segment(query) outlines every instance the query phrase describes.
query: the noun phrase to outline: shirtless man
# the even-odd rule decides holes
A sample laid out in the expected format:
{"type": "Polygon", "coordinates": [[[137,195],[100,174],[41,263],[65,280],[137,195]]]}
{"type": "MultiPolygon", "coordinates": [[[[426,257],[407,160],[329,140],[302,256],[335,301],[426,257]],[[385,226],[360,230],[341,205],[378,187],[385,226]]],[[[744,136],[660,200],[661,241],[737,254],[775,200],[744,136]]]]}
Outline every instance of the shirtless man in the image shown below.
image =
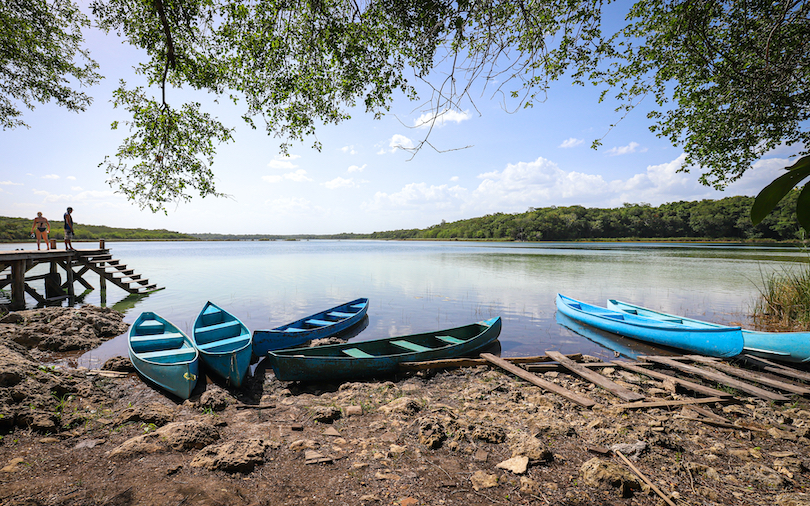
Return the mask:
{"type": "Polygon", "coordinates": [[[42,212],[38,212],[36,217],[33,221],[31,232],[36,235],[37,243],[37,249],[40,250],[40,244],[43,239],[48,250],[50,249],[49,244],[48,235],[50,231],[50,226],[48,220],[42,216],[42,212]]]}
{"type": "Polygon", "coordinates": [[[73,211],[72,207],[68,207],[67,211],[64,215],[64,239],[66,250],[75,250],[72,246],[72,240],[74,235],[73,222],[71,215],[72,211],[73,211]]]}

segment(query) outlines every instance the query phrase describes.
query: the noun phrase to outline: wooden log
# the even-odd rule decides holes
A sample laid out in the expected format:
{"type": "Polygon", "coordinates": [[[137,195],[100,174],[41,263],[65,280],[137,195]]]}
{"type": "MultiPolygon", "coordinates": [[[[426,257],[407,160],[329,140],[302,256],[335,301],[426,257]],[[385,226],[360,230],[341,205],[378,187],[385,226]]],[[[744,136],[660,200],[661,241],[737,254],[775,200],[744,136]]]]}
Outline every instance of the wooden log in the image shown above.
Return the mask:
{"type": "Polygon", "coordinates": [[[688,390],[712,397],[731,397],[731,394],[686,380],[641,367],[635,364],[623,361],[613,361],[612,363],[630,371],[645,375],[662,381],[666,380],[670,380],[688,390]]]}
{"type": "Polygon", "coordinates": [[[810,382],[810,373],[802,371],[776,363],[766,359],[748,354],[744,354],[742,357],[746,362],[754,364],[766,371],[770,372],[791,378],[800,380],[810,382]]]}
{"type": "Polygon", "coordinates": [[[546,355],[556,360],[564,367],[571,372],[601,387],[622,399],[629,402],[640,400],[646,397],[642,394],[634,392],[617,384],[599,373],[583,367],[568,359],[563,355],[556,351],[546,351],[546,355]]]}
{"type": "Polygon", "coordinates": [[[684,364],[666,357],[640,357],[646,360],[661,364],[694,375],[699,376],[764,399],[776,402],[787,402],[789,399],[783,395],[772,392],[738,380],[719,372],[684,364]]]}
{"type": "Polygon", "coordinates": [[[46,298],[42,296],[26,283],[24,285],[24,289],[26,293],[27,293],[37,301],[37,302],[42,304],[46,302],[46,298]]]}
{"type": "Polygon", "coordinates": [[[593,400],[570,391],[560,386],[542,379],[531,373],[505,360],[488,353],[482,353],[480,356],[488,362],[501,368],[543,389],[557,394],[581,406],[589,408],[596,404],[593,400]]]}
{"type": "MultiPolygon", "coordinates": [[[[472,367],[489,364],[489,362],[483,359],[463,358],[459,359],[446,359],[429,361],[400,363],[399,369],[409,371],[439,368],[472,367]]],[[[518,364],[544,362],[550,362],[553,360],[547,356],[533,356],[529,357],[520,357],[504,358],[504,360],[514,364],[518,364]]],[[[582,354],[572,354],[566,356],[572,360],[582,360],[582,354]]]]}
{"type": "Polygon", "coordinates": [[[678,400],[638,402],[616,405],[612,407],[623,409],[644,409],[670,407],[697,404],[708,404],[720,402],[728,402],[733,399],[727,397],[723,398],[719,397],[707,397],[705,398],[698,398],[678,400]]]}
{"type": "Polygon", "coordinates": [[[810,395],[810,389],[796,385],[788,383],[764,376],[755,372],[738,368],[707,357],[697,356],[689,356],[696,362],[706,364],[720,371],[748,380],[781,390],[805,396],[810,395]]]}
{"type": "Polygon", "coordinates": [[[656,486],[622,454],[622,452],[618,450],[615,450],[615,453],[623,460],[625,464],[629,466],[634,472],[637,475],[660,497],[670,506],[675,506],[675,504],[656,486]]]}
{"type": "MultiPolygon", "coordinates": [[[[539,372],[550,372],[563,371],[567,370],[558,363],[543,363],[539,364],[525,364],[524,367],[527,371],[536,373],[539,372]]],[[[577,362],[577,364],[583,367],[591,369],[591,368],[596,369],[606,367],[614,367],[613,364],[605,362],[577,362]]]]}

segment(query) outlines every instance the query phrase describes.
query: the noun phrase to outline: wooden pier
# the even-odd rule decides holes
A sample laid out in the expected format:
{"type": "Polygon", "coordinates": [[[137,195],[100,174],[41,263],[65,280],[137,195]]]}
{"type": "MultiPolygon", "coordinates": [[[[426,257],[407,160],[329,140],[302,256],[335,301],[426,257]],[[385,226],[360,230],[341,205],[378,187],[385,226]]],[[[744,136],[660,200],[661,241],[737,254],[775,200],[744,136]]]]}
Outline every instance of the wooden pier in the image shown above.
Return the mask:
{"type": "Polygon", "coordinates": [[[78,282],[87,290],[96,289],[84,277],[91,272],[99,276],[99,285],[103,299],[106,292],[106,282],[110,282],[131,294],[144,294],[163,289],[134,272],[119,260],[113,259],[109,249],[104,247],[104,241],[100,241],[98,249],[58,250],[54,248],[47,250],[30,250],[0,251],[0,290],[11,284],[11,301],[8,309],[16,310],[25,309],[25,293],[41,304],[59,303],[67,299],[72,304],[76,299],[74,284],[78,282]],[[45,274],[27,275],[28,271],[41,264],[50,264],[49,272],[45,274]],[[39,292],[28,283],[43,279],[45,283],[44,295],[39,292]],[[64,280],[60,272],[60,268],[64,275],[64,280]]]}

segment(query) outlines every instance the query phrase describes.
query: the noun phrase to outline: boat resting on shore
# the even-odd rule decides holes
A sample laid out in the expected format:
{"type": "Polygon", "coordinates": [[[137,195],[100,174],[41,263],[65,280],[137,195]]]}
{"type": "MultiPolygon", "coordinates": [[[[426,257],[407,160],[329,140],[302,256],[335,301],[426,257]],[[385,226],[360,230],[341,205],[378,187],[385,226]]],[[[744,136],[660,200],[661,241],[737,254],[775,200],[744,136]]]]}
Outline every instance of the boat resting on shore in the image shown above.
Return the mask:
{"type": "Polygon", "coordinates": [[[310,340],[331,337],[359,323],[367,313],[368,307],[368,298],[359,298],[354,300],[276,328],[268,330],[255,330],[253,334],[253,353],[258,356],[264,355],[271,351],[299,346],[310,340]]]}
{"type": "Polygon", "coordinates": [[[679,318],[656,319],[613,309],[595,306],[558,294],[556,301],[558,311],[575,320],[603,330],[650,343],[713,357],[726,358],[738,355],[743,351],[743,340],[741,327],[699,327],[683,323],[679,318]]]}
{"type": "Polygon", "coordinates": [[[201,359],[205,366],[223,379],[232,387],[240,387],[245,379],[252,356],[252,341],[250,332],[244,324],[232,314],[209,301],[205,305],[195,320],[192,334],[194,345],[199,351],[201,359]]]}
{"type": "Polygon", "coordinates": [[[491,319],[460,327],[419,334],[306,348],[295,348],[268,352],[268,359],[277,379],[285,381],[327,381],[387,375],[397,372],[400,363],[452,358],[473,354],[485,349],[498,339],[501,329],[501,320],[499,316],[491,319]]]}
{"type": "Polygon", "coordinates": [[[176,396],[187,400],[197,383],[199,363],[199,353],[188,336],[167,320],[153,312],[143,312],[131,326],[128,335],[128,351],[131,362],[139,373],[153,383],[176,396]]]}
{"type": "MultiPolygon", "coordinates": [[[[810,332],[766,332],[741,329],[743,340],[743,353],[747,353],[767,359],[795,363],[801,363],[810,361],[810,332]]],[[[607,304],[609,308],[627,313],[663,321],[670,320],[679,320],[685,325],[696,328],[738,328],[684,317],[671,315],[617,300],[609,299],[607,304]]]]}

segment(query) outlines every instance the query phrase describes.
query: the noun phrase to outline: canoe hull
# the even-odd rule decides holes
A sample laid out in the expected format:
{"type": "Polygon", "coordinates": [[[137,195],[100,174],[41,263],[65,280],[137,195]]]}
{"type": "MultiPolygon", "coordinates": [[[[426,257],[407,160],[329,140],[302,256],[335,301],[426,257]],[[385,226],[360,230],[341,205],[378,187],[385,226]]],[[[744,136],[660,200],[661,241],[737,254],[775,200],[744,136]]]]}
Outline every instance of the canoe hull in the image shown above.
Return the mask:
{"type": "Polygon", "coordinates": [[[611,309],[589,305],[558,294],[556,301],[558,310],[568,317],[596,328],[649,343],[683,350],[704,355],[723,358],[739,355],[744,347],[741,329],[732,327],[724,328],[698,328],[675,322],[661,321],[611,309]]]}
{"type": "MultiPolygon", "coordinates": [[[[742,329],[742,333],[744,344],[743,352],[773,360],[795,363],[801,363],[810,361],[810,332],[764,332],[742,329]]],[[[633,311],[640,315],[656,319],[679,318],[688,323],[697,327],[712,328],[729,328],[724,325],[670,315],[624,302],[611,299],[608,302],[608,307],[617,310],[626,312],[633,311]]]]}
{"type": "Polygon", "coordinates": [[[195,321],[192,334],[194,345],[199,351],[201,360],[206,367],[224,380],[232,387],[239,388],[243,383],[249,367],[252,356],[252,341],[250,333],[245,325],[233,315],[209,301],[203,308],[195,321]]]}
{"type": "Polygon", "coordinates": [[[308,341],[330,337],[356,325],[366,316],[368,309],[368,298],[360,298],[304,318],[292,323],[268,330],[255,330],[253,334],[253,353],[259,357],[271,351],[299,346],[308,341]],[[307,321],[329,322],[329,325],[318,325],[308,324],[307,321]]]}
{"type": "Polygon", "coordinates": [[[128,339],[128,354],[133,365],[140,374],[152,383],[182,399],[188,399],[196,385],[199,374],[199,355],[190,338],[167,320],[152,312],[143,312],[130,328],[128,339]],[[160,332],[154,327],[162,325],[160,332]]]}
{"type": "Polygon", "coordinates": [[[366,341],[323,346],[312,348],[300,348],[274,351],[268,354],[269,361],[278,379],[285,381],[326,381],[389,375],[397,372],[400,363],[451,358],[473,354],[488,347],[497,340],[501,330],[501,319],[498,317],[471,325],[428,333],[366,341]],[[429,348],[424,351],[403,352],[394,342],[404,342],[418,348],[429,348]],[[347,352],[370,355],[368,356],[348,356],[347,352]],[[441,340],[441,338],[460,341],[453,344],[441,340]]]}

